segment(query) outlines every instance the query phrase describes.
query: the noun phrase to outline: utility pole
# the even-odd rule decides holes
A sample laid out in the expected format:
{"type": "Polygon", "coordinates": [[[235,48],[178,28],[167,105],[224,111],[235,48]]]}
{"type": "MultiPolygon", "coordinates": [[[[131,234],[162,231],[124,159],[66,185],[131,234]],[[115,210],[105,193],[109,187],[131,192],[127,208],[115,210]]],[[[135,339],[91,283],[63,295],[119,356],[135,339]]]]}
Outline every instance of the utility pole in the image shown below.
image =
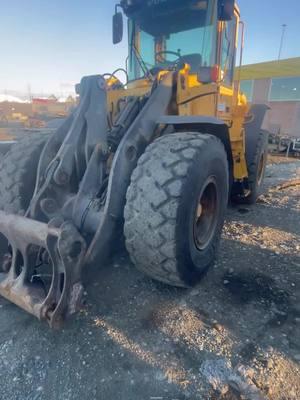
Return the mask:
{"type": "Polygon", "coordinates": [[[31,86],[29,82],[27,86],[28,98],[29,102],[33,101],[32,100],[31,86]]]}
{"type": "Polygon", "coordinates": [[[282,32],[280,44],[278,59],[278,61],[280,61],[282,53],[283,46],[285,34],[286,32],[287,24],[283,24],[282,27],[282,32]]]}

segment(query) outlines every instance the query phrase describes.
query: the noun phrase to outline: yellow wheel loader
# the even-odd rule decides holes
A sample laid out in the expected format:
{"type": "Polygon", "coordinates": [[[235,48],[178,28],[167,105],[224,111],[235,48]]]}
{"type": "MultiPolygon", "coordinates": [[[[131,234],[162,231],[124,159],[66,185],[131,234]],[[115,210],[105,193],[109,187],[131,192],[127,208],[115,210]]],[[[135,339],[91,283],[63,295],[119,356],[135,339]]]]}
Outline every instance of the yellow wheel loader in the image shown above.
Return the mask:
{"type": "Polygon", "coordinates": [[[124,239],[130,258],[137,268],[150,277],[171,285],[186,287],[194,285],[214,262],[220,240],[226,208],[230,198],[240,202],[254,203],[263,182],[267,151],[267,137],[261,128],[267,108],[263,105],[248,106],[245,96],[239,92],[239,83],[234,80],[240,18],[238,7],[233,0],[121,0],[113,19],[113,43],[122,41],[124,13],[127,17],[129,52],[126,68],[107,74],[84,77],[76,89],[80,99],[78,106],[61,127],[52,136],[27,137],[13,146],[1,161],[0,184],[0,294],[40,319],[48,321],[51,327],[60,326],[64,319],[78,310],[83,289],[82,281],[88,267],[92,265],[101,268],[106,257],[119,249],[124,239]],[[124,83],[119,77],[124,74],[124,83]]]}

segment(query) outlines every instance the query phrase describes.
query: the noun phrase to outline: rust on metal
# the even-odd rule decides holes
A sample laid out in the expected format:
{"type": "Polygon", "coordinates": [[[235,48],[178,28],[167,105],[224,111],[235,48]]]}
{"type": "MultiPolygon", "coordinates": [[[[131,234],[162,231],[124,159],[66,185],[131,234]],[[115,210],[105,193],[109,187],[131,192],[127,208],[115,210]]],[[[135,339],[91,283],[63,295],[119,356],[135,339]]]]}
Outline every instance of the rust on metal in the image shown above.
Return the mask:
{"type": "Polygon", "coordinates": [[[7,299],[41,320],[47,320],[51,327],[58,327],[67,315],[75,313],[80,308],[80,299],[82,294],[81,271],[86,248],[85,242],[76,229],[71,223],[58,220],[53,220],[46,224],[28,218],[7,214],[0,210],[0,231],[6,237],[9,244],[7,253],[4,257],[4,262],[2,268],[4,272],[0,274],[0,294],[7,299]],[[44,285],[42,279],[35,280],[38,267],[42,270],[41,275],[43,275],[43,268],[51,270],[49,285],[44,285]],[[48,265],[41,265],[41,250],[49,256],[43,256],[42,260],[49,260],[48,265]]]}

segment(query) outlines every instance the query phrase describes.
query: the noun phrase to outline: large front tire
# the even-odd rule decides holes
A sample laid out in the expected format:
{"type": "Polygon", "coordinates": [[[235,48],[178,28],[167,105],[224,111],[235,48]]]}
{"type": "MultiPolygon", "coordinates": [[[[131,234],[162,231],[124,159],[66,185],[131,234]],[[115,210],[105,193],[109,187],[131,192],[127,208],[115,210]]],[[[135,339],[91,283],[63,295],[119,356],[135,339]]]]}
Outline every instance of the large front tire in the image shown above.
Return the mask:
{"type": "MultiPolygon", "coordinates": [[[[33,134],[25,137],[12,146],[8,152],[3,158],[0,163],[0,210],[13,214],[24,215],[30,203],[35,187],[39,159],[43,148],[49,136],[44,134],[33,134]]],[[[7,250],[7,241],[0,232],[0,272],[3,264],[3,258],[7,250]]]]}
{"type": "Polygon", "coordinates": [[[140,159],[132,177],[127,194],[127,201],[125,209],[125,224],[124,228],[127,249],[133,262],[139,270],[155,279],[174,286],[188,287],[196,283],[203,274],[214,262],[220,239],[228,197],[229,183],[227,156],[223,145],[220,140],[211,135],[192,133],[176,133],[160,138],[150,145],[140,159]]]}

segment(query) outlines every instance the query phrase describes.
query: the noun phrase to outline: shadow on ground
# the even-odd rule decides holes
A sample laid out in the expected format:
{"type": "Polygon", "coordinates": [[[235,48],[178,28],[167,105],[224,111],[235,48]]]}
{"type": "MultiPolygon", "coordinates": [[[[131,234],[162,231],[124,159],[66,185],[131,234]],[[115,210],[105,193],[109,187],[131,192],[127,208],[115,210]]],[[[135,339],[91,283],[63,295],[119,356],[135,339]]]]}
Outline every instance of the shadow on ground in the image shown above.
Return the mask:
{"type": "Polygon", "coordinates": [[[217,265],[206,274],[199,286],[191,290],[174,289],[152,281],[135,270],[126,257],[116,256],[113,262],[99,270],[87,287],[84,306],[81,313],[74,318],[59,332],[50,331],[47,326],[37,321],[14,306],[0,298],[0,372],[1,398],[6,400],[23,399],[67,400],[88,399],[112,400],[189,399],[239,399],[244,389],[249,399],[265,398],[279,400],[300,398],[300,374],[299,365],[300,343],[300,260],[297,253],[300,219],[297,207],[299,196],[298,192],[289,194],[290,200],[279,209],[276,204],[261,202],[242,213],[238,208],[230,208],[217,265]],[[294,236],[287,243],[278,239],[273,230],[294,236]],[[256,232],[258,228],[270,228],[265,236],[256,232]]]}

